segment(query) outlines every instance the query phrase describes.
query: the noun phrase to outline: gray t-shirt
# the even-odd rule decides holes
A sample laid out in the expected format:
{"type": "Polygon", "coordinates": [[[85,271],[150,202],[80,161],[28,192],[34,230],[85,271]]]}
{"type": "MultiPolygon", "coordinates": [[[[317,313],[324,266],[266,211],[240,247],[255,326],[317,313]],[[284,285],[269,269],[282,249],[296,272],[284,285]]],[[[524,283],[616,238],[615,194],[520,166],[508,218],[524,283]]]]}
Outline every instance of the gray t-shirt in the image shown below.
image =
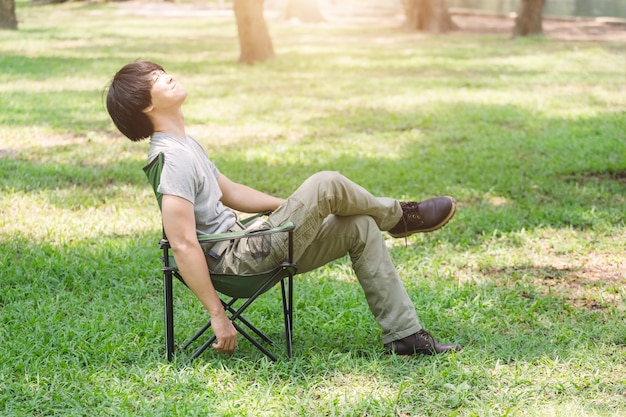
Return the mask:
{"type": "Polygon", "coordinates": [[[193,138],[189,135],[185,138],[160,132],[156,132],[151,136],[148,160],[152,160],[160,153],[164,153],[164,165],[158,190],[162,194],[178,196],[193,203],[197,234],[209,234],[226,232],[235,224],[237,217],[235,212],[221,203],[222,194],[217,181],[220,172],[210,159],[202,146],[193,138]]]}

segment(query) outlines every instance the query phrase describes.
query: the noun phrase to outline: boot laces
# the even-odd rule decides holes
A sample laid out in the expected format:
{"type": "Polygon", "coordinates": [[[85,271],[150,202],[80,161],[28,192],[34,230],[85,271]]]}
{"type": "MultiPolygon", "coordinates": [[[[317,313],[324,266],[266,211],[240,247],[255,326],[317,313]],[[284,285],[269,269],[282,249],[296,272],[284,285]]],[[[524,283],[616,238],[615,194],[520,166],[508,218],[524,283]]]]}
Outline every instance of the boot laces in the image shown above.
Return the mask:
{"type": "Polygon", "coordinates": [[[407,239],[408,231],[408,224],[407,219],[416,222],[423,222],[422,217],[419,212],[419,202],[410,201],[408,202],[399,202],[403,212],[402,219],[401,217],[404,227],[404,232],[405,247],[408,247],[408,237],[407,239]]]}
{"type": "Polygon", "coordinates": [[[436,352],[436,343],[433,337],[428,332],[423,329],[422,328],[419,332],[418,330],[418,335],[422,338],[430,345],[430,349],[434,352],[436,352]]]}

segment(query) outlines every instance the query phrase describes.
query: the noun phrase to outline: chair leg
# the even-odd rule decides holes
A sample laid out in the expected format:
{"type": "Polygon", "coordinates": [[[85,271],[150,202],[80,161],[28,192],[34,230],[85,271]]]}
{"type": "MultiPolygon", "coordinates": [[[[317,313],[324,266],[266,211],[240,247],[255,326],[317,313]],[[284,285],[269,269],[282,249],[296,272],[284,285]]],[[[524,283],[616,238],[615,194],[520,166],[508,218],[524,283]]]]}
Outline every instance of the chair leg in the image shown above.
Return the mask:
{"type": "Polygon", "coordinates": [[[287,354],[290,359],[292,356],[293,318],[292,312],[293,298],[293,276],[289,275],[287,278],[287,284],[285,284],[285,279],[281,280],[281,287],[284,319],[286,340],[287,354]]]}
{"type": "MultiPolygon", "coordinates": [[[[250,303],[245,304],[237,310],[233,308],[234,303],[239,299],[233,297],[228,303],[222,300],[222,304],[227,312],[231,313],[231,320],[236,320],[244,324],[266,343],[273,345],[273,341],[270,339],[241,315],[241,314],[250,303]]],[[[255,339],[251,336],[240,326],[234,321],[233,324],[239,333],[241,334],[254,345],[273,361],[277,361],[277,358],[255,339]]],[[[198,348],[194,352],[189,359],[189,362],[193,361],[199,356],[210,346],[216,341],[216,337],[214,334],[210,339],[205,342],[198,348]]],[[[181,350],[185,350],[207,330],[211,327],[211,320],[209,320],[202,328],[181,347],[181,350]]]]}
{"type": "MultiPolygon", "coordinates": [[[[244,324],[260,338],[265,342],[271,345],[275,344],[274,343],[273,341],[258,329],[246,319],[241,315],[237,316],[237,320],[244,324]]],[[[227,309],[231,315],[237,312],[236,310],[231,307],[227,307],[227,309]]]]}
{"type": "Polygon", "coordinates": [[[194,334],[190,339],[186,341],[180,349],[180,350],[184,350],[186,349],[196,340],[205,332],[211,327],[211,320],[209,320],[205,325],[194,334]]]}
{"type": "Polygon", "coordinates": [[[188,361],[190,363],[193,361],[203,353],[208,347],[214,343],[217,339],[215,335],[214,335],[197,349],[191,356],[188,361]]]}
{"type": "MultiPolygon", "coordinates": [[[[186,349],[211,327],[211,320],[208,320],[206,324],[200,329],[188,340],[185,343],[181,348],[182,351],[186,349]]],[[[227,303],[222,300],[220,300],[224,308],[228,311],[232,311],[232,306],[237,300],[237,298],[233,298],[227,303]]]]}
{"type": "Polygon", "coordinates": [[[235,322],[233,322],[234,327],[235,327],[240,334],[241,334],[249,341],[268,357],[268,358],[274,362],[276,362],[277,358],[267,349],[262,345],[254,338],[247,333],[242,327],[235,322]]]}
{"type": "MultiPolygon", "coordinates": [[[[245,301],[238,309],[234,309],[233,305],[238,298],[234,298],[228,303],[222,301],[224,308],[231,313],[230,319],[237,330],[242,335],[270,359],[277,362],[277,358],[267,349],[245,331],[240,325],[236,323],[237,320],[244,324],[265,342],[273,345],[272,339],[270,339],[243,317],[242,314],[251,303],[271,285],[271,279],[257,291],[257,292],[245,301]]],[[[166,325],[166,348],[168,361],[171,361],[174,351],[174,341],[172,287],[172,277],[173,275],[171,271],[164,271],[165,327],[166,325]]],[[[290,359],[292,356],[292,333],[293,327],[292,323],[293,317],[292,313],[293,297],[293,275],[288,275],[286,284],[284,279],[281,280],[281,287],[284,319],[287,344],[287,354],[290,359]]],[[[214,334],[210,339],[200,346],[189,358],[189,363],[194,360],[216,341],[216,337],[214,334]]],[[[183,350],[187,348],[207,330],[211,327],[211,320],[209,320],[198,332],[182,346],[183,350]]]]}
{"type": "Polygon", "coordinates": [[[164,271],[164,318],[165,330],[166,356],[168,361],[172,361],[174,352],[174,330],[173,307],[173,279],[171,271],[164,271]]]}
{"type": "MultiPolygon", "coordinates": [[[[241,335],[242,335],[271,360],[276,363],[277,358],[267,349],[248,333],[237,323],[233,321],[233,325],[241,335]]],[[[189,359],[190,363],[200,356],[204,351],[216,341],[216,336],[214,335],[202,345],[193,353],[189,359]]]]}
{"type": "MultiPolygon", "coordinates": [[[[254,301],[260,294],[264,293],[271,284],[271,280],[267,280],[267,282],[262,286],[236,310],[232,308],[233,299],[230,303],[223,303],[224,307],[230,312],[232,312],[230,319],[237,331],[241,334],[273,361],[277,361],[277,358],[257,341],[241,328],[236,322],[236,320],[241,320],[241,315],[254,301]]],[[[189,361],[190,362],[194,360],[216,340],[215,334],[210,339],[197,349],[191,357],[189,361]]],[[[256,333],[260,333],[257,329],[246,321],[246,324],[256,333]]],[[[210,326],[210,321],[206,327],[210,326]]],[[[264,339],[268,339],[265,336],[264,339]]]]}
{"type": "Polygon", "coordinates": [[[289,292],[288,290],[289,296],[289,328],[288,349],[288,357],[290,358],[292,357],[293,327],[293,275],[290,274],[288,278],[289,286],[289,292]]]}

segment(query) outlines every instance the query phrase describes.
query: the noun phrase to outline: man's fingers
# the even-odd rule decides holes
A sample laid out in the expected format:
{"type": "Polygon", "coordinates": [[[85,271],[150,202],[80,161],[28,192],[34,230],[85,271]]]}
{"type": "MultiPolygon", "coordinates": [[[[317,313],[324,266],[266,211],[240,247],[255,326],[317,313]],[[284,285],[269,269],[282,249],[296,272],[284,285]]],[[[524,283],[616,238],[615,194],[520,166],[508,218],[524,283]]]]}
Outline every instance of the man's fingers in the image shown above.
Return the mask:
{"type": "Polygon", "coordinates": [[[219,353],[231,355],[237,346],[237,330],[227,316],[225,314],[213,318],[212,324],[214,333],[217,338],[217,343],[213,343],[213,347],[219,353]]]}
{"type": "Polygon", "coordinates": [[[230,341],[229,341],[218,340],[218,342],[213,344],[213,348],[215,348],[218,353],[229,355],[233,353],[237,345],[236,340],[234,342],[230,341]]]}

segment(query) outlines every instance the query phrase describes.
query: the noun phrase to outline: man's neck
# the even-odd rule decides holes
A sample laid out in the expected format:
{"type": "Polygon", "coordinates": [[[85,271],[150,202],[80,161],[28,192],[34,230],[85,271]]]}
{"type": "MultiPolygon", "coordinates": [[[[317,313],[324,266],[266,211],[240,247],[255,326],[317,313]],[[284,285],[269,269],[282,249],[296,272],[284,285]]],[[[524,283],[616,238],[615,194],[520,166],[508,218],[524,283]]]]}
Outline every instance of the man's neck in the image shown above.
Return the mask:
{"type": "Polygon", "coordinates": [[[178,115],[169,115],[165,116],[155,117],[152,120],[154,127],[154,132],[160,132],[172,134],[181,137],[186,137],[186,135],[183,115],[181,113],[178,115]]]}

